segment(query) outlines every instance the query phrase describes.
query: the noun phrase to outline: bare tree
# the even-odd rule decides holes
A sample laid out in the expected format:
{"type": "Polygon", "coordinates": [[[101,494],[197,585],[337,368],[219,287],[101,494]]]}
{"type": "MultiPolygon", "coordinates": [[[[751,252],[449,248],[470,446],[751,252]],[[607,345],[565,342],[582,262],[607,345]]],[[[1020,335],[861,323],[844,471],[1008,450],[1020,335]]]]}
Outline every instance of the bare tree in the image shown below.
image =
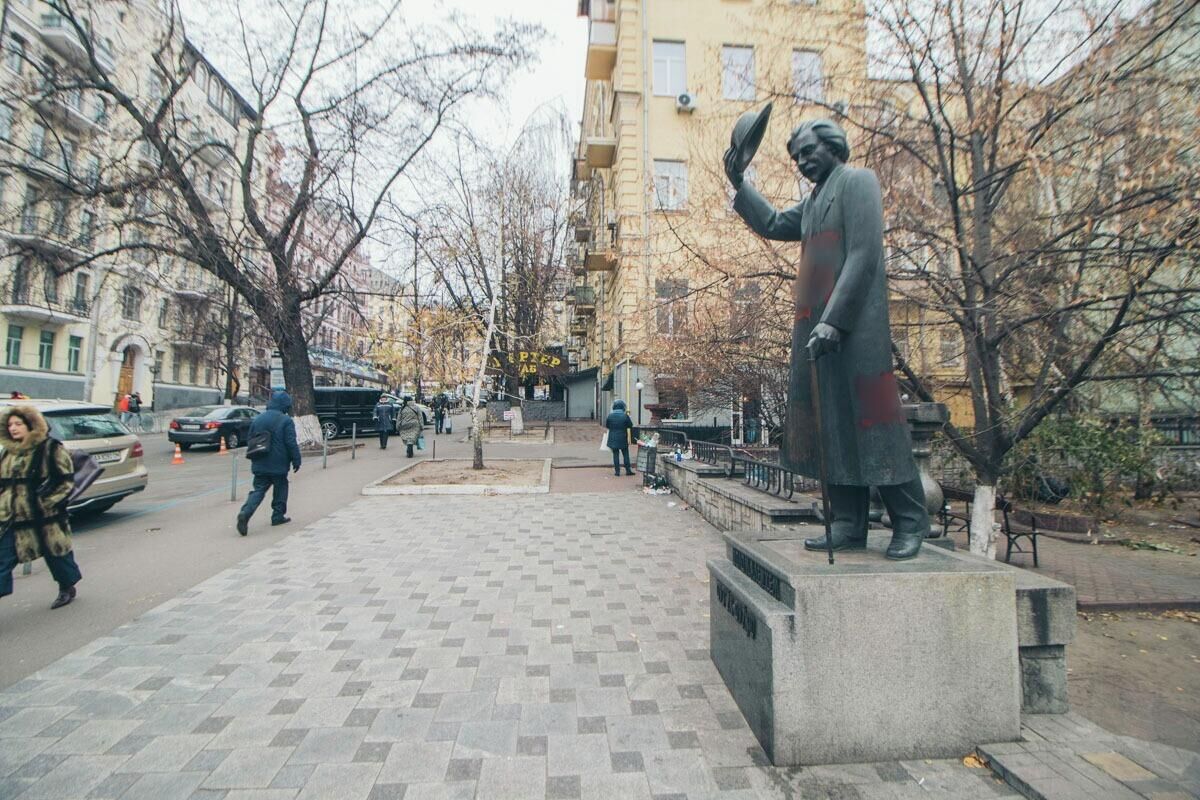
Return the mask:
{"type": "MultiPolygon", "coordinates": [[[[874,82],[874,100],[845,110],[885,188],[896,283],[909,299],[941,322],[960,351],[974,418],[973,431],[950,424],[946,434],[976,472],[972,549],[994,554],[993,508],[1008,454],[1046,418],[1092,382],[1105,379],[1122,355],[1141,354],[1133,370],[1147,376],[1189,353],[1194,360],[1197,305],[1195,122],[1197,4],[1191,0],[1162,0],[1143,15],[1121,1],[1044,5],[1021,0],[977,0],[973,2],[886,0],[875,10],[884,42],[876,69],[893,80],[874,82]],[[1190,337],[1191,347],[1157,348],[1154,341],[1170,332],[1190,337]]],[[[898,352],[897,362],[910,391],[923,400],[934,400],[933,386],[920,367],[898,352]]]]}
{"type": "Polygon", "coordinates": [[[529,61],[539,29],[505,22],[486,34],[456,16],[431,24],[408,21],[398,3],[359,5],[348,15],[327,0],[287,0],[269,5],[229,0],[235,73],[247,88],[246,99],[210,89],[207,98],[230,124],[212,128],[203,87],[215,73],[188,38],[174,3],[150,25],[143,20],[122,54],[144,58],[144,66],[115,65],[107,44],[94,37],[125,4],[110,0],[53,0],[50,5],[86,53],[71,70],[30,65],[42,93],[55,98],[102,97],[109,118],[105,142],[80,159],[76,144],[49,129],[48,139],[5,165],[17,172],[45,174],[43,162],[53,159],[60,168],[44,183],[49,203],[108,201],[112,234],[90,253],[72,253],[62,272],[137,249],[159,259],[192,262],[232,288],[270,336],[281,355],[303,439],[318,439],[303,311],[325,294],[345,291],[344,266],[379,225],[381,208],[395,196],[399,178],[414,164],[467,98],[491,96],[511,71],[529,61]]]}

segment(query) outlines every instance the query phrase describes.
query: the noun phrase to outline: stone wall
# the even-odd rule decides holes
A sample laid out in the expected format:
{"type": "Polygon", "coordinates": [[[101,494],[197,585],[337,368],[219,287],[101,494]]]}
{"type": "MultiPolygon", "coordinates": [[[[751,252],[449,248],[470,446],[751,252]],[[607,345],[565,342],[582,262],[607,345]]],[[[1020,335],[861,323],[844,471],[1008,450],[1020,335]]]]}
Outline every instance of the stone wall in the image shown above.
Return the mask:
{"type": "Polygon", "coordinates": [[[59,373],[7,368],[0,373],[0,396],[7,399],[13,390],[18,391],[32,398],[79,400],[83,399],[84,377],[59,373]]]}
{"type": "Polygon", "coordinates": [[[812,524],[817,521],[815,502],[805,495],[796,495],[790,500],[750,488],[737,479],[725,477],[724,469],[692,460],[677,462],[664,458],[657,470],[664,475],[674,491],[709,523],[722,530],[756,531],[794,531],[799,525],[812,524]]]}

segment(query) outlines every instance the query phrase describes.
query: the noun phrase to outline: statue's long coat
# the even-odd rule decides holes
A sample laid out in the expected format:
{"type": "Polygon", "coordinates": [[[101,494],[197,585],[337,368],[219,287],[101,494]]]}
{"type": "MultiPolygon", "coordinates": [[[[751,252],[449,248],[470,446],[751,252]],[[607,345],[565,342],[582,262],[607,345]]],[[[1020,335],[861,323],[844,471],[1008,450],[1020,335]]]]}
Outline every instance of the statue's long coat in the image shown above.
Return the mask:
{"type": "Polygon", "coordinates": [[[908,428],[902,412],[893,368],[882,235],[883,231],[882,201],[878,181],[873,171],[838,165],[817,194],[784,211],[778,212],[749,182],[742,183],[733,206],[754,231],[767,238],[803,242],[802,256],[794,283],[795,317],[793,326],[788,411],[781,459],[786,468],[810,477],[819,477],[807,342],[817,322],[829,323],[843,332],[841,351],[823,356],[818,362],[828,482],[834,484],[878,486],[903,483],[917,476],[908,428]]]}

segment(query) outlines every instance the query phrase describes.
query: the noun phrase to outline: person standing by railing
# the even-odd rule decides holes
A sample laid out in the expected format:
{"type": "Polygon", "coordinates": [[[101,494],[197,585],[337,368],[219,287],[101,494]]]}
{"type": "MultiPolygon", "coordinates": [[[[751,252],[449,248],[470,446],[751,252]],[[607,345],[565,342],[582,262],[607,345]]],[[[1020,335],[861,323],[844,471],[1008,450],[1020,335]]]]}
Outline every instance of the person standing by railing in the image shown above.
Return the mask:
{"type": "Polygon", "coordinates": [[[612,411],[607,417],[604,424],[608,432],[606,443],[612,453],[614,474],[617,478],[621,475],[619,458],[623,456],[625,471],[626,476],[635,474],[631,468],[629,452],[629,432],[634,425],[626,410],[626,404],[622,399],[614,402],[612,411]]]}

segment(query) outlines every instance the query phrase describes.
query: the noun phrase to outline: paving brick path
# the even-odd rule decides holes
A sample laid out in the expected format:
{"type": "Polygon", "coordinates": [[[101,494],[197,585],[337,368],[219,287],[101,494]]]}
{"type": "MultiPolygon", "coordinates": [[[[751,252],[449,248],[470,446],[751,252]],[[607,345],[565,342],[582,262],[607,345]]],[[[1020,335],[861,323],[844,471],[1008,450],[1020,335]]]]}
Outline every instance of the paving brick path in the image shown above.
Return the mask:
{"type": "MultiPolygon", "coordinates": [[[[1132,551],[1118,545],[1091,545],[1060,541],[1044,536],[1039,536],[1039,568],[1033,569],[1031,555],[1014,552],[1011,563],[1068,583],[1076,587],[1078,606],[1085,610],[1157,609],[1168,608],[1200,608],[1200,558],[1184,556],[1164,552],[1132,551]]],[[[965,534],[954,534],[957,547],[967,548],[965,534]]],[[[997,547],[1004,547],[1002,538],[997,547]]],[[[1000,548],[999,557],[1005,552],[1000,548]]]]}
{"type": "Polygon", "coordinates": [[[237,565],[0,694],[0,797],[244,800],[430,798],[840,798],[854,800],[1017,797],[984,769],[969,769],[956,760],[788,769],[771,768],[708,658],[706,558],[722,552],[717,533],[694,514],[632,490],[627,497],[593,494],[454,499],[366,498],[237,565]]]}

